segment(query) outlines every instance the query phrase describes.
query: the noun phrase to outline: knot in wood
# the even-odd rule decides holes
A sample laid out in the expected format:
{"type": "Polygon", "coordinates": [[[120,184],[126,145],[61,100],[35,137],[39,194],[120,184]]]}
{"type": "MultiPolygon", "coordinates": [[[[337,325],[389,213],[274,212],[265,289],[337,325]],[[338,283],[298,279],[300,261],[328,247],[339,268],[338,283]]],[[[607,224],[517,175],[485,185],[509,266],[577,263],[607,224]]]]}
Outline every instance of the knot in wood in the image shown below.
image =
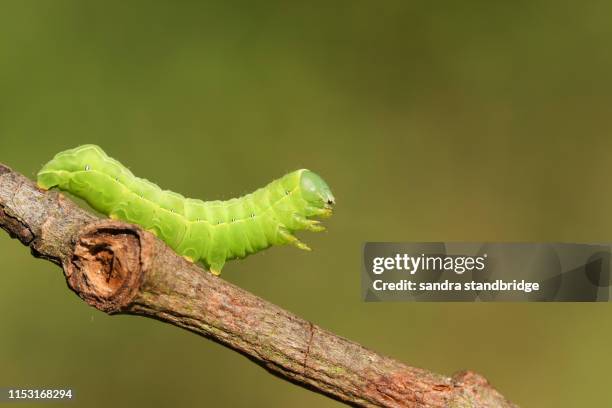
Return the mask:
{"type": "Polygon", "coordinates": [[[63,265],[68,284],[82,299],[92,306],[107,313],[117,313],[122,311],[128,304],[138,290],[142,277],[144,267],[143,256],[143,246],[147,244],[147,238],[138,227],[113,221],[106,220],[89,224],[81,229],[77,235],[72,256],[69,261],[63,265]]]}

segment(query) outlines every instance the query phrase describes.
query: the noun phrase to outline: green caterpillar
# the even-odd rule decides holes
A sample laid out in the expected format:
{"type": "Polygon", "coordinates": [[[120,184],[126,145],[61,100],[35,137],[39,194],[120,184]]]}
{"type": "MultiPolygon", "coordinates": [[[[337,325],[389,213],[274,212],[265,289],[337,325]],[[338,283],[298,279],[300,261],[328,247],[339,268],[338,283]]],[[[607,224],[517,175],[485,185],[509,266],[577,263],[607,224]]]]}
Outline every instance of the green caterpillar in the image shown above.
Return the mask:
{"type": "Polygon", "coordinates": [[[274,245],[292,244],[301,249],[311,249],[292,234],[298,230],[321,231],[326,229],[311,217],[330,217],[335,200],[330,189],[323,179],[313,172],[305,169],[294,171],[245,196],[224,201],[204,201],[184,197],[177,193],[161,189],[154,183],[134,176],[125,166],[110,157],[98,146],[89,144],[59,153],[41,169],[37,176],[38,186],[43,189],[58,188],[83,199],[96,210],[113,218],[135,223],[155,234],[178,253],[192,262],[201,261],[215,274],[219,274],[227,260],[242,258],[274,245]]]}

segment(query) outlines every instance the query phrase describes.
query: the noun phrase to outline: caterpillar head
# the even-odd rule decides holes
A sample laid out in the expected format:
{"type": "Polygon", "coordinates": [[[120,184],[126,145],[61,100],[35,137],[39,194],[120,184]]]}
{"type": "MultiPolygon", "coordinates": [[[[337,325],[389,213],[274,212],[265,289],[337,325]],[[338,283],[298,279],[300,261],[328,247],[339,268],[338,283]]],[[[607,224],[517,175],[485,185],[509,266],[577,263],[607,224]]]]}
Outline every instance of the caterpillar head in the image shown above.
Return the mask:
{"type": "Polygon", "coordinates": [[[303,199],[311,206],[324,211],[320,213],[320,215],[327,216],[331,215],[333,207],[335,204],[335,199],[327,183],[317,174],[309,170],[304,170],[301,174],[300,179],[300,183],[303,199]]]}

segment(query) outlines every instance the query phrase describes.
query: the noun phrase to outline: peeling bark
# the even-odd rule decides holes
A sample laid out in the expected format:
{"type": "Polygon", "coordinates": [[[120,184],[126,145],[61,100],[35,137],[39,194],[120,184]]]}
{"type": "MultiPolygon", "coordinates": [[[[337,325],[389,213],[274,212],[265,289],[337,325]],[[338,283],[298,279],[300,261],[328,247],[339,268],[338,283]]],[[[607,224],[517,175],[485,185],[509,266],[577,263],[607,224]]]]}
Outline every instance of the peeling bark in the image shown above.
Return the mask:
{"type": "Polygon", "coordinates": [[[442,407],[505,408],[516,407],[495,390],[483,377],[470,371],[461,372],[449,377],[412,367],[374,352],[330,332],[209,273],[179,256],[161,241],[137,226],[121,222],[98,219],[58,193],[39,190],[30,180],[0,164],[0,226],[31,249],[33,254],[62,266],[69,287],[88,304],[108,314],[124,313],[151,317],[191,331],[238,351],[274,374],[299,385],[354,406],[371,406],[427,408],[442,407]]]}

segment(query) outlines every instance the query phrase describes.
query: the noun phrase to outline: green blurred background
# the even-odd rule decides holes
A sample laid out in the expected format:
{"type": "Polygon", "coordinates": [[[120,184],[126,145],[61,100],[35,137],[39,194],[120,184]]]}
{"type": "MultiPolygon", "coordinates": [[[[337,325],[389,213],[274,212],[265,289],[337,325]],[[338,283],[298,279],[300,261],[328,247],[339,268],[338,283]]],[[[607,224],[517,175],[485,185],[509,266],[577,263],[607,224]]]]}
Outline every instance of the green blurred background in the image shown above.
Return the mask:
{"type": "MultiPolygon", "coordinates": [[[[21,0],[0,2],[0,161],[33,178],[38,169],[59,150],[94,142],[142,176],[185,195],[207,199],[226,198],[246,193],[293,169],[308,167],[324,175],[339,201],[327,233],[300,235],[315,249],[311,254],[288,247],[275,248],[227,266],[222,277],[330,330],[413,365],[448,374],[465,367],[483,373],[504,394],[523,407],[609,407],[609,345],[612,340],[611,304],[488,304],[414,303],[366,304],[360,300],[360,251],[364,241],[480,240],[485,241],[612,241],[612,188],[609,184],[612,119],[612,5],[606,1],[425,2],[392,1],[304,2],[206,2],[21,0]]],[[[130,316],[109,317],[86,305],[68,290],[59,268],[32,257],[21,244],[0,232],[0,386],[69,386],[76,389],[79,407],[186,406],[334,407],[340,404],[277,379],[238,354],[188,332],[152,320],[130,316]]]]}

